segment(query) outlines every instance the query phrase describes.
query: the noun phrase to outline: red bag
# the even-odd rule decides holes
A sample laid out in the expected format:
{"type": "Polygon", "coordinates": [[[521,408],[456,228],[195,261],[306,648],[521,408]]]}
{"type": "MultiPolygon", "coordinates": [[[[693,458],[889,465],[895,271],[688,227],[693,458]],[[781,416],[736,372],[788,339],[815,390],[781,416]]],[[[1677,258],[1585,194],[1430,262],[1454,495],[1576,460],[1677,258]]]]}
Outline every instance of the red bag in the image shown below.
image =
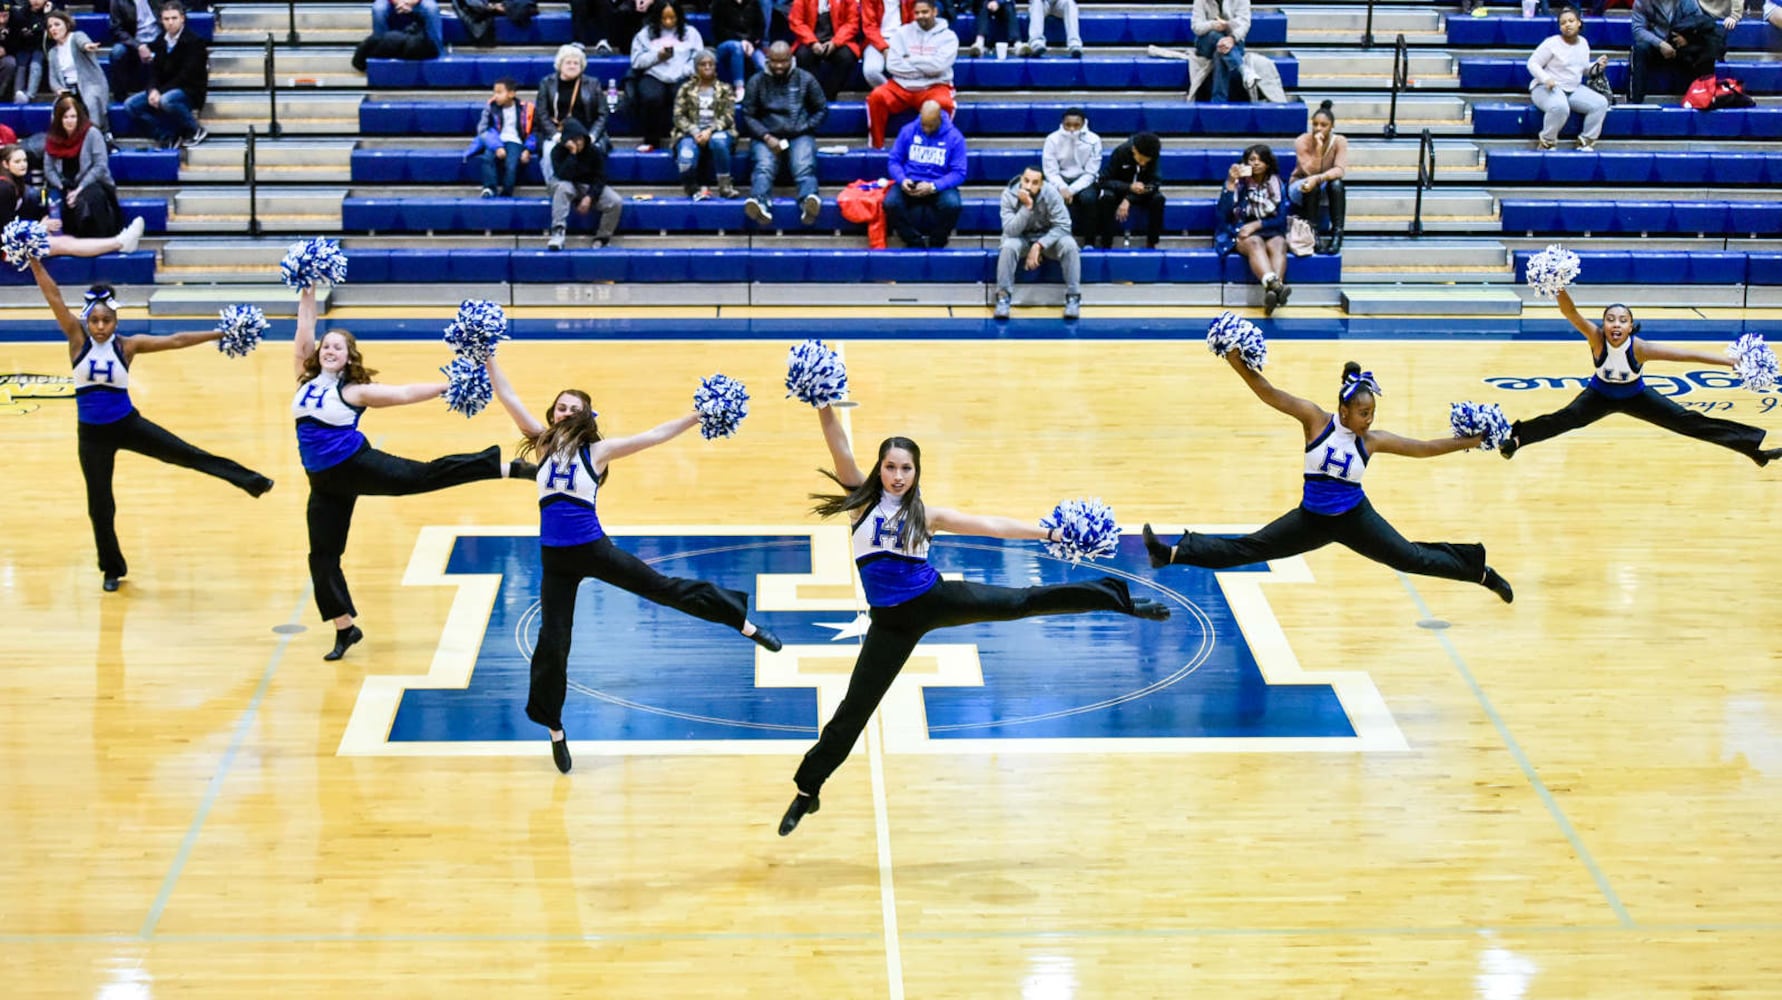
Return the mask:
{"type": "Polygon", "coordinates": [[[1716,85],[1716,91],[1711,107],[1715,109],[1730,108],[1749,108],[1755,106],[1755,101],[1747,95],[1739,80],[1731,78],[1718,78],[1716,85]]]}
{"type": "Polygon", "coordinates": [[[1684,94],[1682,102],[1683,106],[1703,111],[1712,110],[1718,90],[1718,80],[1715,74],[1710,73],[1693,81],[1684,94]]]}
{"type": "Polygon", "coordinates": [[[869,248],[882,249],[887,247],[887,225],[883,211],[883,201],[888,190],[890,181],[874,181],[858,180],[846,186],[837,196],[838,209],[845,220],[868,225],[869,248]]]}

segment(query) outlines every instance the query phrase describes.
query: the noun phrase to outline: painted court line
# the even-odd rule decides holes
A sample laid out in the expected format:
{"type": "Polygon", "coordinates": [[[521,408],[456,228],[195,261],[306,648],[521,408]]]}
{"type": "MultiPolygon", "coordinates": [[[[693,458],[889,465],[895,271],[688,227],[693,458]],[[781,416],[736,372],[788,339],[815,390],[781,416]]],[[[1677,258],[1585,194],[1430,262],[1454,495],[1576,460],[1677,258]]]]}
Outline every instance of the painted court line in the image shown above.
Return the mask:
{"type": "MultiPolygon", "coordinates": [[[[1633,919],[1569,820],[1494,706],[1445,632],[1436,630],[1435,636],[1497,731],[1510,753],[1570,844],[1574,852],[1589,872],[1617,918],[1625,928],[1635,926],[1633,919]]],[[[1434,617],[1427,604],[1408,576],[1398,571],[1398,578],[1413,600],[1420,615],[1425,619],[1434,617]]]]}
{"type": "MultiPolygon", "coordinates": [[[[197,812],[182,841],[168,872],[139,932],[140,938],[152,938],[210,812],[218,798],[225,779],[248,734],[271,682],[296,632],[282,632],[249,703],[237,724],[229,745],[210,780],[197,812]]],[[[303,609],[311,600],[313,589],[311,585],[306,587],[284,624],[299,625],[303,609]]]]}

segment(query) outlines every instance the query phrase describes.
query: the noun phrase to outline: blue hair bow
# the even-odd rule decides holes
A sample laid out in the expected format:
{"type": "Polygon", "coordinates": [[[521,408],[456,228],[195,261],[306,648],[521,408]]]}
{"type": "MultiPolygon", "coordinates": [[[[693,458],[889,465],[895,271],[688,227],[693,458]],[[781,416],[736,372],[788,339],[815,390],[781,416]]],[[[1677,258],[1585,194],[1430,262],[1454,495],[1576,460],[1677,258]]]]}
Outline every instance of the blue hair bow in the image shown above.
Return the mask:
{"type": "Polygon", "coordinates": [[[84,322],[96,306],[104,305],[116,312],[116,299],[114,293],[110,290],[88,290],[84,295],[86,303],[80,316],[84,322]]]}
{"type": "Polygon", "coordinates": [[[1371,371],[1363,371],[1358,373],[1349,373],[1344,376],[1344,383],[1340,392],[1340,401],[1347,403],[1358,390],[1365,389],[1374,395],[1383,395],[1383,391],[1371,371]]]}

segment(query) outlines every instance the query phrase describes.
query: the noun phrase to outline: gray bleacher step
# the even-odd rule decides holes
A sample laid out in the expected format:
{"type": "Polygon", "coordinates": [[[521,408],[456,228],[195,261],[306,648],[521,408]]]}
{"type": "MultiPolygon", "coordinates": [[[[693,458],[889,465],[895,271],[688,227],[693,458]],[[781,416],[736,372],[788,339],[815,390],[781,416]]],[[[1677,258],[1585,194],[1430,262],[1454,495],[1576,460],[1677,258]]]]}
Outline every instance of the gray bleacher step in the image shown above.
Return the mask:
{"type": "MultiPolygon", "coordinates": [[[[350,181],[353,141],[349,139],[328,141],[279,139],[256,143],[256,171],[258,181],[314,184],[350,181]]],[[[245,182],[245,141],[218,138],[187,150],[180,174],[181,181],[245,182]]]]}
{"type": "Polygon", "coordinates": [[[1342,308],[1350,315],[1400,315],[1497,316],[1521,314],[1523,299],[1512,290],[1504,288],[1442,285],[1402,286],[1393,285],[1371,286],[1345,285],[1340,294],[1342,308]]]}
{"type": "MultiPolygon", "coordinates": [[[[1316,5],[1286,5],[1278,8],[1287,18],[1290,41],[1294,31],[1347,31],[1359,38],[1368,21],[1368,4],[1321,3],[1316,5]]],[[[1399,32],[1444,32],[1443,14],[1435,5],[1399,6],[1376,4],[1373,11],[1373,30],[1377,40],[1383,36],[1389,38],[1399,32]]]]}
{"type": "MultiPolygon", "coordinates": [[[[213,316],[225,306],[235,304],[249,304],[257,306],[268,316],[287,317],[296,315],[297,299],[291,289],[278,282],[266,283],[263,275],[261,283],[215,287],[194,284],[157,287],[148,300],[150,315],[202,315],[213,316]]],[[[332,289],[319,291],[319,305],[324,312],[331,304],[332,289]]]]}
{"type": "MultiPolygon", "coordinates": [[[[317,120],[332,119],[348,125],[347,131],[356,132],[361,94],[308,93],[280,90],[278,97],[278,111],[281,121],[289,119],[317,120]]],[[[270,103],[265,91],[255,92],[214,92],[208,98],[204,114],[206,123],[240,120],[263,120],[269,115],[270,103]]]]}
{"type": "MultiPolygon", "coordinates": [[[[260,188],[255,199],[260,224],[266,229],[281,232],[336,232],[341,224],[340,204],[346,189],[335,188],[260,188]]],[[[168,224],[169,233],[245,231],[248,215],[248,194],[246,189],[186,189],[175,195],[168,224]]]]}
{"type": "Polygon", "coordinates": [[[1494,239],[1448,240],[1346,237],[1343,249],[1343,264],[1345,277],[1358,268],[1387,270],[1420,268],[1469,269],[1496,271],[1509,267],[1510,255],[1504,244],[1494,239]]]}
{"type": "Polygon", "coordinates": [[[169,240],[161,247],[161,266],[192,268],[211,267],[219,269],[248,269],[259,268],[268,273],[277,266],[292,241],[288,238],[268,239],[200,239],[169,240]]]}
{"type": "MultiPolygon", "coordinates": [[[[261,37],[271,32],[280,44],[284,43],[290,24],[291,6],[284,3],[253,2],[249,3],[229,3],[216,5],[216,35],[219,40],[231,40],[229,36],[261,37]]],[[[355,3],[327,3],[323,4],[297,4],[294,9],[297,30],[305,42],[310,41],[315,33],[326,31],[357,31],[360,38],[370,33],[370,5],[355,3]]]]}
{"type": "MultiPolygon", "coordinates": [[[[1394,59],[1392,50],[1377,48],[1371,51],[1324,51],[1296,48],[1292,54],[1299,64],[1299,91],[1329,87],[1370,87],[1387,90],[1390,86],[1394,59]]],[[[1410,54],[1410,75],[1413,87],[1458,86],[1457,61],[1451,53],[1417,50],[1410,54]]]]}
{"type": "MultiPolygon", "coordinates": [[[[1401,94],[1396,103],[1396,113],[1401,129],[1413,123],[1420,127],[1430,123],[1468,123],[1471,117],[1471,105],[1462,97],[1436,94],[1401,94]]],[[[1322,99],[1331,99],[1340,124],[1345,130],[1358,121],[1385,122],[1393,112],[1393,104],[1388,94],[1375,93],[1361,94],[1326,93],[1313,89],[1300,88],[1299,95],[1308,107],[1316,107],[1322,99]]]]}
{"type": "MultiPolygon", "coordinates": [[[[353,68],[351,63],[353,48],[344,46],[322,47],[306,44],[299,48],[280,48],[275,64],[275,78],[280,88],[325,87],[364,87],[365,74],[353,68]]],[[[211,87],[218,90],[236,89],[263,90],[265,83],[263,48],[257,46],[248,48],[219,48],[211,52],[211,87]]]]}

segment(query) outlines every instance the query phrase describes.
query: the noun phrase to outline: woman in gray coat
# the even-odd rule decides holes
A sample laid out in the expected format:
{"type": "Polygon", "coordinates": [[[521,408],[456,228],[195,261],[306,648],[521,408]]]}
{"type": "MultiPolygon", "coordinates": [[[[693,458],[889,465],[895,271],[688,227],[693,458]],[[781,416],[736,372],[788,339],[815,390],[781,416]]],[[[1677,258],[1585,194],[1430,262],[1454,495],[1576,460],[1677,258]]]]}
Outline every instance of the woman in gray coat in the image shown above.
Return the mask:
{"type": "Polygon", "coordinates": [[[96,122],[107,141],[111,134],[108,112],[111,97],[107,78],[95,55],[101,48],[84,33],[75,29],[71,14],[57,9],[47,14],[44,43],[45,59],[43,63],[32,62],[26,93],[31,96],[36,95],[41,75],[52,94],[73,93],[79,96],[86,109],[89,120],[96,122]]]}
{"type": "Polygon", "coordinates": [[[44,175],[52,200],[52,212],[60,210],[65,235],[79,237],[101,237],[116,234],[121,227],[122,210],[117,197],[115,182],[109,170],[109,155],[104,138],[89,120],[84,105],[70,93],[56,99],[45,146],[44,175]]]}

